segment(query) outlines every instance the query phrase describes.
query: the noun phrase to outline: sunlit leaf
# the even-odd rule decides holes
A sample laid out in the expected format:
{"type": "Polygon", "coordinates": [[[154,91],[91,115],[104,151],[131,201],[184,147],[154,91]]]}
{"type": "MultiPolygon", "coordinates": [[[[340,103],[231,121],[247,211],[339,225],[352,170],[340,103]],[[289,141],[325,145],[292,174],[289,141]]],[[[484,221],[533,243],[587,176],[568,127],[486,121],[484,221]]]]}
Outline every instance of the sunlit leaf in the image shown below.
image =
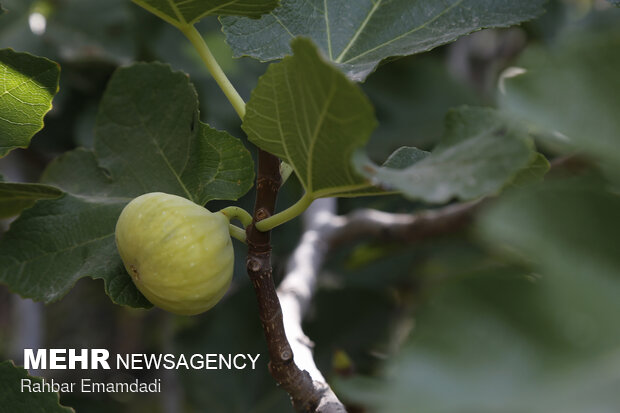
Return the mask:
{"type": "Polygon", "coordinates": [[[25,53],[19,53],[9,49],[1,49],[0,54],[0,158],[13,149],[27,147],[34,134],[43,128],[43,118],[52,106],[51,102],[58,89],[60,68],[58,64],[50,60],[25,53]]]}

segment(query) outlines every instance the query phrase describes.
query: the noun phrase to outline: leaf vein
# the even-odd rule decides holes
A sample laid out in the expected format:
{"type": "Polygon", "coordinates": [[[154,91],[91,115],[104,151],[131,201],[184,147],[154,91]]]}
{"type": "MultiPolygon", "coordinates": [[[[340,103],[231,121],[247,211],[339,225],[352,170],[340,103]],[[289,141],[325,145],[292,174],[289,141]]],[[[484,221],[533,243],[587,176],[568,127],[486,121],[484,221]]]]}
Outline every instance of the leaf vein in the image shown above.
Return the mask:
{"type": "Polygon", "coordinates": [[[435,16],[429,20],[418,26],[409,31],[402,34],[383,43],[365,51],[343,62],[340,59],[336,61],[339,63],[350,63],[366,55],[384,47],[415,32],[423,29],[440,18],[447,13],[453,9],[461,5],[465,0],[459,0],[443,10],[435,16]]]}

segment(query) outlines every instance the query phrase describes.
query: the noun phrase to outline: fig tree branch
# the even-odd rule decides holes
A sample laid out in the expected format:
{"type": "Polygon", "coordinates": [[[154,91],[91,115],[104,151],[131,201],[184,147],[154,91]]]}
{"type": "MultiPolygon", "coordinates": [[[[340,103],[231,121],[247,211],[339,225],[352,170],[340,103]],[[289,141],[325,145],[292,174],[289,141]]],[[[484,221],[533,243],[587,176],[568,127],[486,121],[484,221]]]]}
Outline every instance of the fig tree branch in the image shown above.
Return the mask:
{"type": "Polygon", "coordinates": [[[254,227],[257,222],[274,214],[276,200],[281,181],[279,166],[280,162],[278,158],[260,149],[258,158],[257,189],[253,223],[246,228],[248,249],[247,264],[247,271],[253,285],[258,303],[259,316],[266,339],[270,358],[269,368],[272,375],[279,385],[289,393],[294,408],[300,412],[314,412],[319,404],[321,392],[315,388],[309,373],[300,369],[295,363],[292,349],[288,341],[284,327],[282,311],[272,276],[270,232],[261,232],[254,227]]]}

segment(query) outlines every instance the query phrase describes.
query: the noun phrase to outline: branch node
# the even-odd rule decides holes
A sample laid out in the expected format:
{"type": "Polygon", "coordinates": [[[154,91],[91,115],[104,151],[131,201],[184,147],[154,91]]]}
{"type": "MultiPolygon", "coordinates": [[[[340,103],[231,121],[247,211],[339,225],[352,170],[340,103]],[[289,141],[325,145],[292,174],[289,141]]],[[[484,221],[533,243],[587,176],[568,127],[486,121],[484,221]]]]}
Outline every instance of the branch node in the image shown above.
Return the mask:
{"type": "Polygon", "coordinates": [[[271,214],[264,208],[260,208],[256,211],[255,218],[255,219],[257,222],[265,219],[271,216],[271,214]]]}
{"type": "Polygon", "coordinates": [[[287,349],[284,349],[280,355],[281,360],[284,362],[288,362],[292,360],[293,359],[293,355],[291,351],[287,349]]]}
{"type": "Polygon", "coordinates": [[[260,271],[261,269],[261,262],[253,257],[249,257],[247,261],[247,267],[249,271],[256,273],[260,271]]]}

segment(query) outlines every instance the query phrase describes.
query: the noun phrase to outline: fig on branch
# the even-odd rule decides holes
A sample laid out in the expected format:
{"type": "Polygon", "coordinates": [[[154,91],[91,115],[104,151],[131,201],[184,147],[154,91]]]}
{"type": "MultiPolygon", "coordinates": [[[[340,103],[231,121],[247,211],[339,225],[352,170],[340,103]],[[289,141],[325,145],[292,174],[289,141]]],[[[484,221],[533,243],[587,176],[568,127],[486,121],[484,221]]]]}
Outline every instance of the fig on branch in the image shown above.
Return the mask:
{"type": "Polygon", "coordinates": [[[153,305],[176,314],[189,315],[199,314],[213,307],[222,297],[229,287],[233,275],[234,254],[229,229],[229,219],[221,212],[212,213],[205,208],[179,196],[162,193],[148,193],[133,199],[123,210],[117,222],[115,234],[117,247],[125,267],[136,286],[153,305]]]}

